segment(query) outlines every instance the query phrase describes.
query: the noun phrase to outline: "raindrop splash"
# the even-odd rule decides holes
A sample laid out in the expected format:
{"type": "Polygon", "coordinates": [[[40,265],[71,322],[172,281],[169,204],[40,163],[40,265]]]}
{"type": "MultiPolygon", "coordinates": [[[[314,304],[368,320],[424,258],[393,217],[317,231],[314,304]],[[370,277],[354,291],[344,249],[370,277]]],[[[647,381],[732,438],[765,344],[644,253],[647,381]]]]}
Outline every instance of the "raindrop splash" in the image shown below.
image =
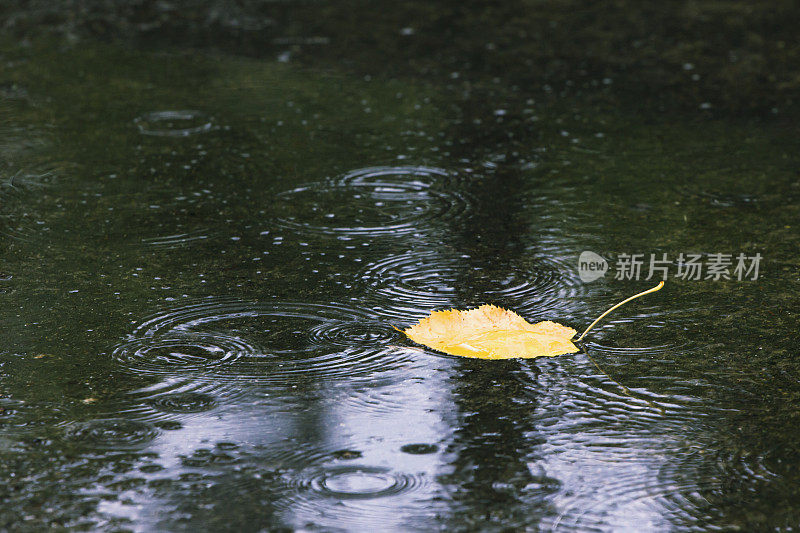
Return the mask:
{"type": "Polygon", "coordinates": [[[210,131],[214,125],[212,119],[200,111],[192,110],[167,110],[147,113],[134,119],[140,133],[150,136],[167,137],[186,137],[210,131]]]}
{"type": "Polygon", "coordinates": [[[66,431],[67,439],[92,448],[112,450],[129,450],[144,447],[158,436],[158,430],[148,423],[140,421],[120,418],[112,418],[108,419],[98,419],[72,425],[66,431]]]}

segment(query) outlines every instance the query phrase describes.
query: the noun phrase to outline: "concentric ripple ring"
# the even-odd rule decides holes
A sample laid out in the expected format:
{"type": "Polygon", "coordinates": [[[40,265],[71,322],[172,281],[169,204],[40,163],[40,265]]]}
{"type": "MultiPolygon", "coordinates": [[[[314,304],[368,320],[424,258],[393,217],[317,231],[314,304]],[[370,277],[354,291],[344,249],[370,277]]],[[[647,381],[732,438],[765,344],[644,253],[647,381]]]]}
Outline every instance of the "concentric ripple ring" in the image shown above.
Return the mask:
{"type": "Polygon", "coordinates": [[[443,169],[417,166],[359,168],[338,178],[304,185],[277,194],[276,224],[297,232],[349,236],[402,235],[426,230],[432,222],[459,218],[469,207],[469,199],[455,188],[447,185],[456,178],[443,169]]]}
{"type": "Polygon", "coordinates": [[[392,471],[385,468],[365,466],[352,466],[346,465],[322,470],[312,473],[306,477],[299,478],[296,482],[298,490],[310,491],[321,496],[339,499],[370,499],[390,496],[402,493],[412,489],[422,481],[417,477],[392,471]]]}
{"type": "Polygon", "coordinates": [[[234,380],[246,377],[261,381],[285,381],[289,376],[297,374],[313,374],[329,376],[368,376],[407,364],[412,357],[409,353],[398,354],[391,344],[401,337],[388,322],[376,321],[368,311],[341,305],[288,302],[246,302],[238,300],[211,298],[163,312],[142,322],[127,339],[113,350],[112,357],[127,369],[139,373],[187,377],[193,374],[213,373],[215,378],[226,377],[234,380]]]}
{"type": "Polygon", "coordinates": [[[122,450],[139,448],[145,445],[158,436],[158,430],[146,422],[121,418],[111,418],[107,419],[98,419],[72,425],[65,434],[69,440],[76,441],[88,446],[99,449],[122,450]]]}
{"type": "Polygon", "coordinates": [[[213,122],[206,114],[196,110],[167,110],[147,113],[138,117],[134,121],[142,135],[168,137],[185,137],[206,132],[212,129],[213,122]]]}
{"type": "Polygon", "coordinates": [[[574,297],[580,289],[575,279],[564,266],[546,257],[534,260],[528,269],[513,267],[508,268],[475,259],[468,255],[430,250],[390,256],[369,265],[359,274],[359,282],[364,285],[368,303],[377,313],[398,319],[420,316],[437,309],[474,306],[489,303],[510,307],[519,312],[548,310],[554,317],[569,297],[574,297]]]}

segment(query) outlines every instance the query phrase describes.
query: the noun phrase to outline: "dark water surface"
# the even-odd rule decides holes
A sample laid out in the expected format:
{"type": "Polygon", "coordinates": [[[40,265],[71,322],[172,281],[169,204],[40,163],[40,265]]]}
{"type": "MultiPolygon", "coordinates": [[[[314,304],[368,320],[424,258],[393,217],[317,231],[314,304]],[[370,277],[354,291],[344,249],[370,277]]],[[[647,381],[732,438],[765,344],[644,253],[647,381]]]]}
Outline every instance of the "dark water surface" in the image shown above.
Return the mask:
{"type": "MultiPolygon", "coordinates": [[[[681,100],[668,110],[612,92],[615,80],[599,76],[584,89],[561,93],[549,86],[527,85],[519,70],[503,78],[473,62],[440,77],[422,62],[416,74],[369,75],[374,56],[338,57],[329,42],[313,32],[304,40],[274,41],[262,57],[161,45],[155,49],[66,36],[5,38],[0,49],[0,325],[0,530],[37,530],[68,527],[80,530],[529,531],[793,530],[800,527],[800,365],[797,355],[800,182],[795,124],[780,108],[746,115],[681,100]],[[472,361],[420,350],[396,332],[435,309],[495,303],[533,320],[552,319],[581,330],[606,307],[655,283],[651,279],[580,281],[577,257],[587,249],[610,259],[633,253],[669,255],[671,276],[664,290],[612,314],[591,336],[581,353],[537,360],[472,361]],[[674,277],[680,253],[763,255],[759,280],[681,280],[674,277]]],[[[412,38],[416,29],[399,25],[391,31],[412,38]]]]}

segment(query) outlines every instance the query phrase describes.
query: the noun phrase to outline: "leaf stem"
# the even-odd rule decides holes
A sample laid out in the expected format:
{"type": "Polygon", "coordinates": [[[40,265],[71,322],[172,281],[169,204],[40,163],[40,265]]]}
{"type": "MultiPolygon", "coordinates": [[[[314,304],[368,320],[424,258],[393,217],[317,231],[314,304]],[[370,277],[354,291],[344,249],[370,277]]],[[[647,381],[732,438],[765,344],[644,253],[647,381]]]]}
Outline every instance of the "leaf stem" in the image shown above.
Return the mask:
{"type": "Polygon", "coordinates": [[[590,330],[603,318],[611,312],[626,303],[632,300],[647,294],[660,290],[664,285],[664,281],[660,281],[658,285],[647,290],[634,295],[618,303],[607,310],[598,317],[595,321],[591,323],[576,341],[577,342],[581,341],[590,330]]]}

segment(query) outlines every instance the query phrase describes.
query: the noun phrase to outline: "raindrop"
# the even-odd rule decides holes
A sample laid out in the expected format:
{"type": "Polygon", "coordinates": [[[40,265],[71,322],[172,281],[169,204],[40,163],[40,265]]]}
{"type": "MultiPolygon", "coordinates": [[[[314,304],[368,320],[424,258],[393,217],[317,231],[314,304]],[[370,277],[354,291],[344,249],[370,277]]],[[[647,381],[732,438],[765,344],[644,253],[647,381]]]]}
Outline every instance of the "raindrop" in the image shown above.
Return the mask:
{"type": "Polygon", "coordinates": [[[167,110],[147,113],[133,120],[142,134],[151,136],[170,137],[185,137],[210,131],[213,125],[212,119],[200,111],[192,110],[167,110]]]}

